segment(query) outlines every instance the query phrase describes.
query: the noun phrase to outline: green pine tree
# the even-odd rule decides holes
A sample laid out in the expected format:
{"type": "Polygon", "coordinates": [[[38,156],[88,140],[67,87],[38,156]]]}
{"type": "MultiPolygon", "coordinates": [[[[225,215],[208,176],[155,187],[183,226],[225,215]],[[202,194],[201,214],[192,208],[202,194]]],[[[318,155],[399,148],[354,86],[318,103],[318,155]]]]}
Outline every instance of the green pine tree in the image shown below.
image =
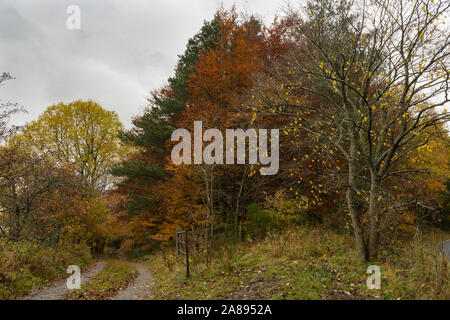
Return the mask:
{"type": "Polygon", "coordinates": [[[122,141],[140,148],[140,154],[133,159],[124,161],[112,170],[112,174],[124,178],[119,188],[128,194],[128,215],[132,216],[147,208],[154,208],[157,202],[154,196],[146,192],[146,186],[152,186],[165,177],[164,160],[170,151],[166,147],[166,141],[169,139],[182,110],[186,108],[188,80],[201,53],[214,47],[220,30],[220,26],[216,16],[211,22],[205,21],[203,26],[199,32],[189,40],[184,54],[180,55],[175,70],[175,75],[168,79],[169,87],[152,94],[149,107],[144,114],[134,119],[132,129],[121,134],[122,141]]]}

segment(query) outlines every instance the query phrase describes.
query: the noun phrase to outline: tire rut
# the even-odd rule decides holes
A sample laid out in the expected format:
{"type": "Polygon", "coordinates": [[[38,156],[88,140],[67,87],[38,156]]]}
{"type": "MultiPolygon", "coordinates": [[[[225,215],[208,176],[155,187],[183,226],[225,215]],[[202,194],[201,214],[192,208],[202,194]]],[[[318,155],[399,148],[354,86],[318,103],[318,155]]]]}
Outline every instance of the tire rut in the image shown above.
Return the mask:
{"type": "Polygon", "coordinates": [[[151,289],[154,279],[146,266],[140,263],[132,263],[135,268],[137,269],[138,275],[134,281],[126,288],[120,292],[115,296],[110,299],[112,300],[142,300],[147,299],[151,289]]]}

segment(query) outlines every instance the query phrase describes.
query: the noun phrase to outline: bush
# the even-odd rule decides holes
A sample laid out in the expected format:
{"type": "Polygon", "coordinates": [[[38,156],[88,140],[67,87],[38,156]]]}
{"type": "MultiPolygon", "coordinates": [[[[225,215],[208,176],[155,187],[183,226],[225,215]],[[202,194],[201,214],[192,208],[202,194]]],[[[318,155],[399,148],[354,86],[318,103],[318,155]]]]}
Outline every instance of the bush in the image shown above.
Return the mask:
{"type": "Polygon", "coordinates": [[[306,197],[298,195],[294,198],[288,197],[287,191],[283,189],[279,189],[273,196],[266,197],[265,209],[274,220],[276,227],[276,231],[281,231],[289,229],[293,226],[298,225],[304,225],[308,224],[308,220],[306,210],[308,206],[308,200],[306,197]]]}
{"type": "Polygon", "coordinates": [[[46,247],[36,242],[32,241],[9,242],[0,238],[0,299],[9,299],[24,295],[30,292],[33,288],[42,286],[45,280],[53,280],[66,274],[66,268],[70,265],[74,264],[82,267],[89,263],[92,259],[88,247],[82,244],[72,245],[69,247],[63,247],[56,251],[52,248],[46,247]]]}
{"type": "Polygon", "coordinates": [[[115,249],[119,249],[121,246],[122,240],[118,238],[113,237],[111,238],[110,238],[108,243],[108,247],[115,249]]]}
{"type": "Polygon", "coordinates": [[[272,217],[267,211],[260,209],[257,204],[249,204],[246,219],[246,230],[250,236],[261,238],[265,236],[268,231],[273,227],[274,221],[272,217]]]}

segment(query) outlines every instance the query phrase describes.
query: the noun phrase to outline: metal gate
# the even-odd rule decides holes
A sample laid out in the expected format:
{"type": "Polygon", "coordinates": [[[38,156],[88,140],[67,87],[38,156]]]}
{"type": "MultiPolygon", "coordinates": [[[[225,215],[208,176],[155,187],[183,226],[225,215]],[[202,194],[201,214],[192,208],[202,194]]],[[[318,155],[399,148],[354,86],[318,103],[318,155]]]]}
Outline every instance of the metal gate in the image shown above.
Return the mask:
{"type": "Polygon", "coordinates": [[[188,278],[190,277],[189,260],[189,247],[188,230],[178,229],[176,231],[176,243],[177,255],[179,256],[183,256],[182,262],[186,265],[186,277],[188,278]]]}

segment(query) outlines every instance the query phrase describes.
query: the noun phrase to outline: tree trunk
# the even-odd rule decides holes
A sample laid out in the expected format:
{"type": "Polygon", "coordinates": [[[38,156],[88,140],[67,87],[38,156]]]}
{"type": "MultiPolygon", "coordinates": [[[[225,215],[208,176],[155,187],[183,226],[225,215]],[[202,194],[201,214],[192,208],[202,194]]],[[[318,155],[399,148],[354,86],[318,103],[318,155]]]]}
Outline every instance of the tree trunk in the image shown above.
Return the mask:
{"type": "Polygon", "coordinates": [[[56,251],[58,250],[58,246],[60,238],[61,229],[61,225],[59,224],[57,224],[54,228],[54,232],[52,236],[51,247],[56,251]]]}
{"type": "Polygon", "coordinates": [[[364,233],[362,229],[361,223],[359,219],[359,215],[354,207],[353,190],[352,192],[351,187],[349,187],[346,194],[348,207],[351,217],[354,233],[356,247],[360,256],[363,261],[368,261],[368,255],[367,248],[364,237],[364,233]]]}
{"type": "Polygon", "coordinates": [[[370,220],[369,227],[369,260],[376,260],[378,255],[379,233],[379,216],[378,207],[379,185],[379,180],[375,172],[371,171],[371,186],[369,204],[369,222],[370,220]]]}
{"type": "Polygon", "coordinates": [[[351,217],[354,233],[356,247],[360,256],[363,261],[368,261],[368,253],[363,231],[360,220],[360,215],[355,208],[354,198],[355,190],[355,175],[356,171],[355,160],[356,153],[355,142],[355,136],[354,132],[350,129],[351,144],[350,148],[350,152],[348,162],[348,185],[346,193],[347,204],[351,217]]]}

